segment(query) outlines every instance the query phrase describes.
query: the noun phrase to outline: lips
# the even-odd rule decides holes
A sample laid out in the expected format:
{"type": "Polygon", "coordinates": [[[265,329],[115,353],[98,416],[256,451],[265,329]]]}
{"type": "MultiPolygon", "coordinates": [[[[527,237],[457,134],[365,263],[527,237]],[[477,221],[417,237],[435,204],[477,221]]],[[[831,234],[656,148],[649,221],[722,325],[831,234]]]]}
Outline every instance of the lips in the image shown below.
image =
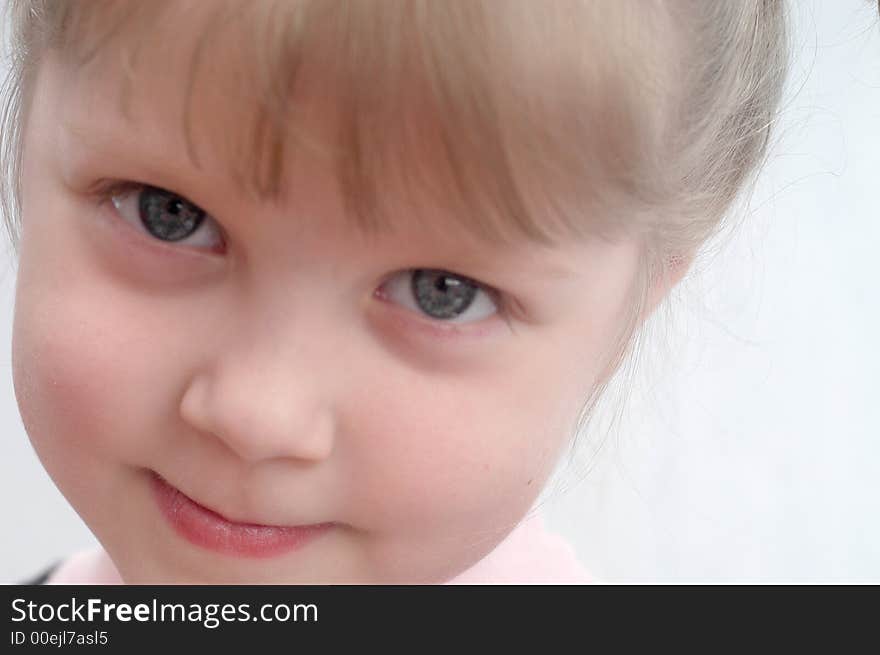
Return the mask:
{"type": "Polygon", "coordinates": [[[234,522],[199,504],[171,485],[154,471],[151,476],[151,486],[160,511],[176,533],[195,545],[218,553],[240,557],[261,558],[271,557],[298,550],[328,530],[334,524],[326,523],[297,526],[275,526],[234,522]]]}

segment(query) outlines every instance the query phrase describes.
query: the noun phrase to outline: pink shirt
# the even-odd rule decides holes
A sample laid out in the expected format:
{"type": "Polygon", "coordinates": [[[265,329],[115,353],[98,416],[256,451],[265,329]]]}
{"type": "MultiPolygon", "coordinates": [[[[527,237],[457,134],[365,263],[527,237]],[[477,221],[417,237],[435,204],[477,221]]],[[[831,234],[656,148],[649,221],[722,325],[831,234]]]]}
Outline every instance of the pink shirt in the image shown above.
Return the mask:
{"type": "MultiPolygon", "coordinates": [[[[535,514],[523,521],[485,557],[467,570],[450,580],[445,584],[586,584],[593,580],[578,560],[571,545],[560,536],[547,531],[540,515],[535,514]]],[[[63,561],[50,576],[45,584],[124,584],[111,560],[103,549],[96,548],[79,552],[63,561]]]]}

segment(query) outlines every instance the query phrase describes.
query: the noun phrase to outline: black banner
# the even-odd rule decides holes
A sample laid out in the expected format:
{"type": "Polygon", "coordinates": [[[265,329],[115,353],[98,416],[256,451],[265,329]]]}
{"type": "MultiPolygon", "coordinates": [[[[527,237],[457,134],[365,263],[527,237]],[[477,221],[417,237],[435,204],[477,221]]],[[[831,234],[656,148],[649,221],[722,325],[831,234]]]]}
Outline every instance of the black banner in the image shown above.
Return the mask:
{"type": "Polygon", "coordinates": [[[257,645],[279,645],[291,652],[305,645],[320,646],[320,652],[333,652],[356,644],[408,646],[417,653],[426,645],[444,643],[463,646],[477,635],[493,641],[524,645],[529,639],[545,645],[557,639],[611,637],[616,645],[636,645],[646,638],[657,643],[676,643],[714,625],[714,634],[728,639],[743,631],[783,629],[791,616],[791,635],[829,625],[832,613],[846,607],[847,635],[873,624],[880,598],[877,587],[629,586],[480,586],[390,587],[309,586],[217,587],[134,586],[122,587],[78,586],[0,586],[6,632],[0,638],[0,653],[14,653],[37,649],[86,649],[104,652],[133,652],[145,649],[249,649],[257,645]]]}

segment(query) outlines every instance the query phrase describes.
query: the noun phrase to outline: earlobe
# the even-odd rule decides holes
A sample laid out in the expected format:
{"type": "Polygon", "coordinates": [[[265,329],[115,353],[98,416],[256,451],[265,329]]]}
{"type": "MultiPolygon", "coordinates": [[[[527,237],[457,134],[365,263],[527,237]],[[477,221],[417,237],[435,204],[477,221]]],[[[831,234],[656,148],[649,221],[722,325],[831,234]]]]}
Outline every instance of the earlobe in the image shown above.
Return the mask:
{"type": "Polygon", "coordinates": [[[650,283],[650,287],[640,321],[644,321],[650,316],[665,297],[683,278],[689,269],[693,259],[692,254],[674,254],[667,257],[663,268],[659,275],[654,276],[650,283]]]}

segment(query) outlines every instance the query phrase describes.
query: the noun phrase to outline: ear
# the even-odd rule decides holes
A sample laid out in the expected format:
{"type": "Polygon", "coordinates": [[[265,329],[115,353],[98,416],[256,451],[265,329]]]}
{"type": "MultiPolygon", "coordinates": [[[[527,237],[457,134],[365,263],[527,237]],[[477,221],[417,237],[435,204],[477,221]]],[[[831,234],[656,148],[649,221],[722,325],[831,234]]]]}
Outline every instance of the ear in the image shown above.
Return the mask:
{"type": "Polygon", "coordinates": [[[667,294],[680,282],[691,266],[693,259],[693,253],[673,255],[667,258],[665,270],[651,281],[647,301],[640,318],[640,322],[647,320],[667,294]]]}

